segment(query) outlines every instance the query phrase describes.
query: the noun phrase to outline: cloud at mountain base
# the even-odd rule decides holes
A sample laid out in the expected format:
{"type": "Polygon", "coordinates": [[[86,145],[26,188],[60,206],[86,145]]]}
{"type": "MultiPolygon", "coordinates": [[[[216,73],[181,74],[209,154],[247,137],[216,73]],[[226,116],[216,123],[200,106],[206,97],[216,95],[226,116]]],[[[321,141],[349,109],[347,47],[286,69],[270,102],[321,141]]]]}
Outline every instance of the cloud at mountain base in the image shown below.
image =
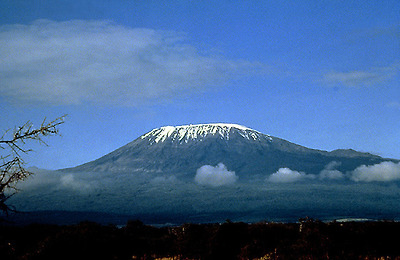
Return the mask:
{"type": "Polygon", "coordinates": [[[73,173],[63,174],[52,171],[46,170],[42,170],[38,169],[33,171],[35,173],[22,182],[18,182],[17,188],[23,191],[28,191],[40,189],[47,190],[68,190],[81,193],[87,193],[92,191],[99,185],[98,180],[95,176],[91,176],[87,174],[83,173],[73,173]]]}
{"type": "Polygon", "coordinates": [[[266,178],[266,181],[276,183],[291,183],[303,180],[310,179],[314,179],[316,175],[307,174],[303,172],[299,172],[285,167],[286,168],[281,168],[276,172],[266,178]]]}
{"type": "Polygon", "coordinates": [[[88,191],[91,187],[89,183],[81,180],[76,180],[76,179],[73,174],[69,174],[65,175],[60,178],[60,182],[62,186],[62,187],[67,188],[74,190],[83,191],[88,191]]]}
{"type": "Polygon", "coordinates": [[[159,102],[181,95],[201,92],[211,87],[219,87],[239,76],[251,74],[263,67],[259,64],[235,60],[229,60],[219,56],[202,53],[189,43],[184,34],[178,32],[126,27],[107,21],[90,21],[76,20],[61,22],[46,20],[39,20],[27,25],[16,24],[0,26],[0,74],[8,76],[0,78],[0,94],[14,102],[55,104],[62,105],[89,103],[125,106],[136,106],[148,102],[159,102]]]}
{"type": "Polygon", "coordinates": [[[364,165],[358,166],[355,170],[351,172],[350,179],[357,182],[369,182],[378,181],[382,182],[389,181],[396,181],[400,180],[400,163],[396,163],[387,161],[381,163],[373,165],[368,166],[364,165]]]}
{"type": "Polygon", "coordinates": [[[194,179],[197,184],[216,187],[227,185],[231,185],[235,183],[238,179],[239,178],[235,173],[234,171],[229,171],[226,166],[222,163],[219,163],[217,166],[205,165],[199,168],[196,172],[195,178],[194,179]]]}
{"type": "Polygon", "coordinates": [[[335,168],[341,165],[341,162],[333,161],[329,163],[325,166],[325,167],[320,173],[318,177],[319,177],[320,180],[340,180],[344,178],[344,174],[340,171],[335,168]]]}

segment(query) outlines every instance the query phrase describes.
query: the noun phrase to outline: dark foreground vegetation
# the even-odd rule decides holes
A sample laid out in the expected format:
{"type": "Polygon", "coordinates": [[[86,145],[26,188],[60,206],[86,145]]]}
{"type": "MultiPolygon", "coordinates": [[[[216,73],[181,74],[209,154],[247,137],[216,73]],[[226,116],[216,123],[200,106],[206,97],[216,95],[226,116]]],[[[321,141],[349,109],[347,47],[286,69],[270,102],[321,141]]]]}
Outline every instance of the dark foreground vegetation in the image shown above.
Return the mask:
{"type": "Polygon", "coordinates": [[[187,224],[177,227],[159,227],[148,226],[139,221],[130,221],[122,229],[112,225],[102,225],[91,222],[83,222],[77,225],[61,226],[55,225],[33,224],[25,226],[0,225],[0,259],[180,259],[400,259],[400,223],[391,221],[371,222],[334,222],[326,223],[309,219],[303,219],[298,223],[259,223],[253,224],[226,222],[222,224],[187,224]]]}

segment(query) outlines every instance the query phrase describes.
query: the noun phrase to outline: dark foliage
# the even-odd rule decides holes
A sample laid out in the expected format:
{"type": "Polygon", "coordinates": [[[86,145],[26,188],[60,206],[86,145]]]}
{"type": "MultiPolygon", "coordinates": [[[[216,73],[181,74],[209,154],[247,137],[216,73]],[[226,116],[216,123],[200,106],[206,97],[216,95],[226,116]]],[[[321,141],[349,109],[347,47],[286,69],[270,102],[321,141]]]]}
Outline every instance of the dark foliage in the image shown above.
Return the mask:
{"type": "Polygon", "coordinates": [[[111,225],[107,226],[89,222],[83,222],[77,225],[63,226],[50,225],[0,226],[0,259],[133,259],[152,259],[166,257],[173,259],[258,259],[265,257],[264,259],[400,259],[399,235],[400,231],[400,223],[391,221],[373,222],[349,222],[345,223],[335,222],[325,223],[311,219],[303,219],[298,223],[259,223],[251,224],[226,222],[222,224],[187,224],[177,227],[164,227],[158,228],[146,225],[139,221],[129,221],[125,227],[119,228],[111,225]]]}

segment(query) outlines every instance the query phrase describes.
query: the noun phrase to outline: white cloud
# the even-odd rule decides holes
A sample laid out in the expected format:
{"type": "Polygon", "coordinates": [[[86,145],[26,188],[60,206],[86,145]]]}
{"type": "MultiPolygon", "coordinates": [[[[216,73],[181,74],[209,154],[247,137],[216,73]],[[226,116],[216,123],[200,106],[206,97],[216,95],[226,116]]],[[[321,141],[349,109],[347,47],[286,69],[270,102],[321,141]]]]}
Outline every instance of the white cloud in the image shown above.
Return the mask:
{"type": "Polygon", "coordinates": [[[400,180],[400,163],[396,163],[388,161],[379,164],[371,165],[370,166],[362,165],[358,167],[352,172],[350,177],[353,181],[360,182],[384,181],[393,181],[400,180]]]}
{"type": "Polygon", "coordinates": [[[341,165],[341,162],[331,161],[333,162],[328,163],[325,167],[320,173],[319,175],[319,179],[324,180],[324,179],[333,180],[339,180],[344,178],[344,174],[340,171],[335,169],[337,167],[341,165]]]}
{"type": "Polygon", "coordinates": [[[398,62],[386,67],[372,68],[368,70],[358,70],[346,72],[332,71],[324,74],[322,81],[330,85],[340,85],[348,87],[356,87],[371,86],[383,83],[392,78],[399,73],[400,66],[398,62]]]}
{"type": "Polygon", "coordinates": [[[300,172],[286,168],[280,168],[278,171],[269,176],[266,180],[270,182],[279,183],[288,183],[300,181],[306,179],[311,179],[315,178],[315,176],[310,174],[305,174],[304,172],[300,172]]]}
{"type": "Polygon", "coordinates": [[[62,187],[67,188],[74,190],[83,191],[83,192],[87,191],[91,188],[89,183],[82,180],[76,180],[73,174],[68,174],[66,175],[65,175],[60,178],[60,182],[62,186],[62,187]]]}
{"type": "Polygon", "coordinates": [[[217,166],[205,165],[199,168],[196,173],[195,178],[195,182],[198,184],[202,185],[206,185],[215,187],[227,185],[230,185],[236,182],[238,178],[235,173],[234,171],[229,171],[226,166],[222,163],[219,163],[217,166]]]}
{"type": "Polygon", "coordinates": [[[187,43],[183,34],[175,32],[124,27],[108,21],[75,21],[58,22],[46,20],[38,20],[29,25],[4,25],[0,27],[0,94],[15,102],[43,102],[49,104],[78,104],[86,102],[100,104],[109,104],[129,106],[136,106],[146,102],[167,99],[179,95],[202,91],[209,87],[223,85],[234,77],[247,74],[262,68],[261,64],[255,64],[243,61],[234,61],[210,55],[203,55],[195,48],[187,43]]]}

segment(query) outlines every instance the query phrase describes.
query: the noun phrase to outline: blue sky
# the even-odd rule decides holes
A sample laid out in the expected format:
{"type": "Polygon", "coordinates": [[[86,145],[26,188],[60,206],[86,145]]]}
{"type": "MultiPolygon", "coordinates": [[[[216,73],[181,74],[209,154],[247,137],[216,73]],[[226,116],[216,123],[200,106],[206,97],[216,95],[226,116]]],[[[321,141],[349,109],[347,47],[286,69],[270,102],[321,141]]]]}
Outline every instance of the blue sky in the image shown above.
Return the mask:
{"type": "Polygon", "coordinates": [[[155,1],[129,0],[97,1],[30,1],[2,0],[0,4],[0,107],[2,131],[24,123],[29,120],[38,126],[46,116],[49,120],[68,113],[66,123],[60,127],[62,136],[45,139],[49,146],[33,145],[34,151],[26,157],[27,165],[50,169],[72,167],[100,157],[129,142],[154,128],[170,125],[222,122],[239,124],[311,148],[327,150],[350,148],[400,160],[400,1],[155,1]]]}

